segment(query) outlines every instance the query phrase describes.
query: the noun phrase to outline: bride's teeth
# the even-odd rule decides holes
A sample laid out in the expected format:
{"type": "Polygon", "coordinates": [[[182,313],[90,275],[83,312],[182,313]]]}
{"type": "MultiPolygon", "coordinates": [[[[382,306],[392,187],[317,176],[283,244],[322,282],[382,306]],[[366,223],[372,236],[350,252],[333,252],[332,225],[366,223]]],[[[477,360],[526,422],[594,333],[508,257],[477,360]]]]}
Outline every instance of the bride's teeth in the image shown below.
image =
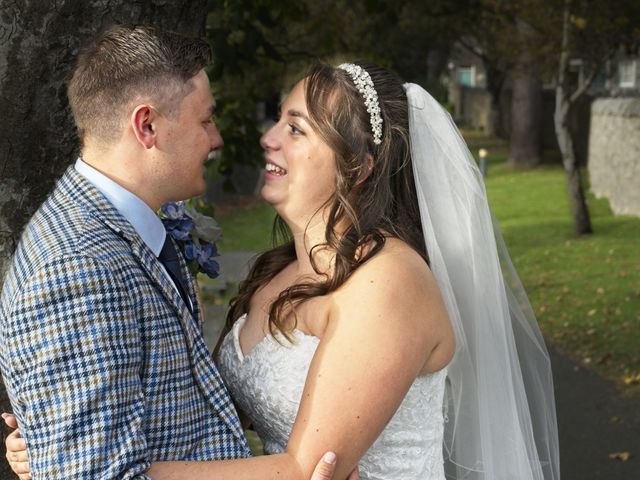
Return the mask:
{"type": "Polygon", "coordinates": [[[273,173],[277,175],[283,175],[287,173],[287,171],[276,165],[275,164],[267,163],[265,168],[267,172],[273,173]]]}

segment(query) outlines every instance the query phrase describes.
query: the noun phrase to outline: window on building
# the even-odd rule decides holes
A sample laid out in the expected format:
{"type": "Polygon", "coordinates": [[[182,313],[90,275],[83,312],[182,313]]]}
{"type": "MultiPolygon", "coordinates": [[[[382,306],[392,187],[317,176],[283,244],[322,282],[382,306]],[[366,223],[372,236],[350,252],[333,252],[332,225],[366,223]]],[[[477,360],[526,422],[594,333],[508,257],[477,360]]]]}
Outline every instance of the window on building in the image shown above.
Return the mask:
{"type": "Polygon", "coordinates": [[[475,67],[471,66],[458,66],[457,69],[457,83],[462,86],[471,87],[475,87],[475,67]]]}
{"type": "Polygon", "coordinates": [[[619,86],[623,88],[634,88],[636,85],[636,78],[637,60],[623,60],[619,62],[618,66],[619,82],[619,86]]]}

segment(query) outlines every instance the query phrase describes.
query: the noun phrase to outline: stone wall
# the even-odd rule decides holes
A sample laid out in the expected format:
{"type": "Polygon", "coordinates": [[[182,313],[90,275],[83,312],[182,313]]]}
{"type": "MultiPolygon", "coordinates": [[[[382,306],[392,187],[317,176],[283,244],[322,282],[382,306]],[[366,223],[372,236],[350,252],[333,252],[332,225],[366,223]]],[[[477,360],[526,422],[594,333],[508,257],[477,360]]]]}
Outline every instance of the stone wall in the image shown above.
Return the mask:
{"type": "Polygon", "coordinates": [[[624,214],[640,216],[640,98],[603,98],[595,101],[592,105],[588,168],[590,177],[591,189],[596,196],[608,198],[614,214],[624,214]]]}

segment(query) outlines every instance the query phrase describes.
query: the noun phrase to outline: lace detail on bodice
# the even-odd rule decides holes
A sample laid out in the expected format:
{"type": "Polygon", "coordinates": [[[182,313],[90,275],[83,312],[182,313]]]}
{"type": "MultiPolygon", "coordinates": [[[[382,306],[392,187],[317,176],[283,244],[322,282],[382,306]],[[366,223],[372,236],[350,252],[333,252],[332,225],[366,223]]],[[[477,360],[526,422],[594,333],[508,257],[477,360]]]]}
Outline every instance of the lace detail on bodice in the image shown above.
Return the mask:
{"type": "MultiPolygon", "coordinates": [[[[278,339],[266,335],[246,356],[240,349],[239,333],[246,319],[243,315],[234,325],[223,341],[219,354],[218,363],[219,370],[234,399],[251,420],[264,445],[265,453],[278,453],[284,451],[296,416],[310,363],[320,340],[295,329],[292,333],[295,343],[291,344],[280,333],[278,339]]],[[[397,411],[381,434],[359,462],[360,475],[363,480],[395,480],[399,479],[444,480],[442,447],[444,422],[442,409],[446,370],[435,373],[417,377],[397,411]]]]}

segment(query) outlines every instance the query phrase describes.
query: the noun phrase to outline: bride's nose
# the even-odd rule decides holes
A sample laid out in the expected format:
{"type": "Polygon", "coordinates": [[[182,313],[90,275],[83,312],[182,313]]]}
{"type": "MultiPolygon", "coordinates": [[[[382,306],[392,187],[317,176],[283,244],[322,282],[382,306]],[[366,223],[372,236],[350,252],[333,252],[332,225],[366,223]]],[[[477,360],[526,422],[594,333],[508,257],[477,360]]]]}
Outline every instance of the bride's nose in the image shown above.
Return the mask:
{"type": "Polygon", "coordinates": [[[266,150],[272,150],[277,148],[279,144],[277,140],[275,132],[275,128],[278,124],[276,123],[269,128],[262,136],[260,140],[260,145],[266,150]]]}

